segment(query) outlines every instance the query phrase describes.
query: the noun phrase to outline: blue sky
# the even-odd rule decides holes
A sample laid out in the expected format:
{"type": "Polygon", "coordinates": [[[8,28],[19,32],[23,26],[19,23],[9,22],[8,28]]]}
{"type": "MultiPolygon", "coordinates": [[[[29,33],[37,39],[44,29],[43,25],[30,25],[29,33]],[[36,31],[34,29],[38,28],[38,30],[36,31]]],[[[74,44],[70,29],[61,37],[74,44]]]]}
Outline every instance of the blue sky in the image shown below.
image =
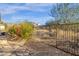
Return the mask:
{"type": "Polygon", "coordinates": [[[11,3],[7,4],[9,3],[2,4],[4,3],[0,4],[0,10],[2,17],[3,21],[10,23],[15,23],[26,20],[29,21],[30,21],[40,24],[46,24],[44,23],[51,19],[54,19],[49,15],[50,11],[50,10],[54,4],[48,3],[17,3],[15,4],[11,3]]]}

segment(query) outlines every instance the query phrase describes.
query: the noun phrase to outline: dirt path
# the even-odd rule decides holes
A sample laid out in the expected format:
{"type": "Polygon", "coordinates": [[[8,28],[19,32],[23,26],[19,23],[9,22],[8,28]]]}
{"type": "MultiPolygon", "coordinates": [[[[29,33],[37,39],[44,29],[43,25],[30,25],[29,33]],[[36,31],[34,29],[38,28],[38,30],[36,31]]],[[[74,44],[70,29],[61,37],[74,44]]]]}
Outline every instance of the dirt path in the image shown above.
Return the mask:
{"type": "Polygon", "coordinates": [[[66,53],[60,50],[55,48],[56,47],[52,47],[48,45],[43,43],[44,42],[36,41],[29,41],[27,45],[30,49],[34,50],[33,54],[31,55],[40,56],[70,56],[71,54],[66,53]]]}
{"type": "MultiPolygon", "coordinates": [[[[71,55],[60,50],[45,44],[43,42],[36,40],[30,40],[24,45],[20,45],[15,43],[14,45],[12,41],[12,44],[10,41],[11,44],[8,43],[7,40],[1,40],[0,42],[2,42],[4,43],[0,43],[0,57],[1,55],[4,56],[14,56],[12,55],[21,56],[69,56],[71,55]]],[[[17,41],[17,43],[18,43],[18,42],[17,41]]]]}
{"type": "Polygon", "coordinates": [[[0,41],[0,56],[14,56],[12,55],[19,56],[70,56],[71,54],[66,53],[58,49],[57,49],[54,47],[48,45],[43,42],[42,39],[41,39],[37,36],[38,37],[33,37],[33,39],[31,39],[24,45],[23,46],[24,42],[23,41],[19,42],[18,40],[18,42],[14,41],[10,41],[6,40],[6,37],[5,36],[3,37],[0,36],[1,40],[0,41]]]}

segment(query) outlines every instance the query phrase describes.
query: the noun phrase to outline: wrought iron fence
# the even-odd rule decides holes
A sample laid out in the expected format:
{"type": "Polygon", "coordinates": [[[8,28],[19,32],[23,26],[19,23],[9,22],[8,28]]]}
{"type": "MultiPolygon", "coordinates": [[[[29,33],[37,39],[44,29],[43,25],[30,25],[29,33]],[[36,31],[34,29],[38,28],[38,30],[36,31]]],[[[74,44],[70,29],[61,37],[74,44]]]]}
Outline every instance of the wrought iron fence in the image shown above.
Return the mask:
{"type": "Polygon", "coordinates": [[[66,52],[70,53],[74,55],[79,55],[79,23],[72,23],[68,24],[55,24],[53,25],[53,29],[55,29],[56,36],[55,39],[56,41],[56,45],[55,46],[60,49],[66,52]]]}

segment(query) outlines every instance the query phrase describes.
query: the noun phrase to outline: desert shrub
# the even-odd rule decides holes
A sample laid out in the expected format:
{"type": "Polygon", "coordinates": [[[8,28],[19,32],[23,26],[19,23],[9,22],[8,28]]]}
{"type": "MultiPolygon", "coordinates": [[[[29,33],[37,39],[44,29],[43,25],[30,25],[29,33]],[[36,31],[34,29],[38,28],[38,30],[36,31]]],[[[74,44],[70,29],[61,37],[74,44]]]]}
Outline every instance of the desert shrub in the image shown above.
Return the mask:
{"type": "Polygon", "coordinates": [[[20,23],[20,27],[21,31],[20,32],[20,36],[23,38],[28,38],[32,35],[34,28],[33,30],[33,25],[31,23],[27,22],[22,22],[24,23],[20,23]]]}
{"type": "Polygon", "coordinates": [[[34,29],[32,24],[29,22],[24,22],[20,23],[16,25],[11,26],[8,31],[11,35],[16,35],[24,39],[26,39],[30,38],[32,34],[34,29]]]}

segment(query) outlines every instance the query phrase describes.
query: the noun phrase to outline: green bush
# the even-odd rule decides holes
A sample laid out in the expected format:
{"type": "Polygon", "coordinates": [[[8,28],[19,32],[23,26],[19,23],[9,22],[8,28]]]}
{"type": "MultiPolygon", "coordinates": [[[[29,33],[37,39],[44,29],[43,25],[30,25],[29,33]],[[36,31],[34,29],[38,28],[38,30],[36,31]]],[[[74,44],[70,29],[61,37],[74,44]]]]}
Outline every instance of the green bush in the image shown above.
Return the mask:
{"type": "Polygon", "coordinates": [[[12,35],[16,35],[24,39],[27,39],[31,37],[34,30],[33,25],[32,23],[28,22],[23,22],[16,25],[13,25],[13,26],[9,28],[8,32],[12,35]]]}
{"type": "Polygon", "coordinates": [[[22,38],[29,38],[32,34],[34,29],[32,24],[30,23],[28,23],[24,22],[20,24],[21,28],[20,26],[21,29],[20,34],[22,38]]]}
{"type": "Polygon", "coordinates": [[[16,32],[15,25],[14,25],[10,27],[8,31],[10,34],[15,35],[16,32]]]}

